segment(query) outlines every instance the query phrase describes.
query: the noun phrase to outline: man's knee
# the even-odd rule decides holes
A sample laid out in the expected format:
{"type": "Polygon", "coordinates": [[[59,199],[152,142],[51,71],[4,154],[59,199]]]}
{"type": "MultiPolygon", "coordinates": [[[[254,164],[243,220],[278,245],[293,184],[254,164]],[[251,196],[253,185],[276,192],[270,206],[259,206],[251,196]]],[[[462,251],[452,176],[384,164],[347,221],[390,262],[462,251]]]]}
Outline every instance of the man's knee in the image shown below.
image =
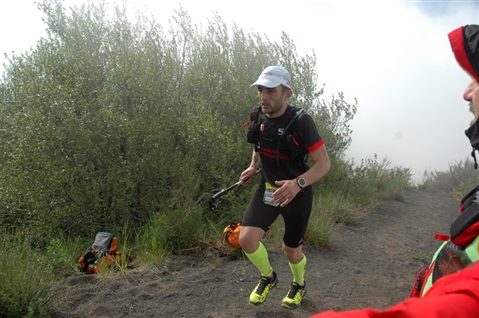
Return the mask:
{"type": "Polygon", "coordinates": [[[246,253],[252,253],[256,251],[258,249],[259,243],[264,233],[264,231],[259,228],[247,227],[242,227],[240,231],[239,241],[242,248],[246,253]]]}
{"type": "Polygon", "coordinates": [[[244,251],[248,253],[251,248],[251,239],[245,234],[241,231],[240,233],[239,240],[241,246],[244,251]]]}
{"type": "Polygon", "coordinates": [[[295,264],[301,261],[302,257],[303,259],[302,247],[301,245],[298,247],[293,248],[288,246],[283,242],[282,247],[283,251],[289,262],[295,264]]]}

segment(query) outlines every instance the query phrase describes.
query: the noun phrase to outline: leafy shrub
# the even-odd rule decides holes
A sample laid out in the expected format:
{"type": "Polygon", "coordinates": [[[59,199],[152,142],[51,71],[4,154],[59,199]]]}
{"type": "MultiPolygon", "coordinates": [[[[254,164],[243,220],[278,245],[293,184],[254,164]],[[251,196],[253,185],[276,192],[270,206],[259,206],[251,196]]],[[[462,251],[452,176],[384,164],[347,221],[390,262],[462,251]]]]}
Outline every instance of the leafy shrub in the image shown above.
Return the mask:
{"type": "Polygon", "coordinates": [[[459,161],[449,165],[448,171],[424,171],[422,182],[419,186],[421,188],[426,188],[441,189],[447,191],[451,191],[456,199],[461,200],[462,198],[479,184],[479,174],[475,168],[472,160],[466,159],[463,161],[459,161]]]}
{"type": "Polygon", "coordinates": [[[2,250],[2,256],[0,259],[0,288],[0,317],[48,317],[54,308],[54,301],[58,295],[55,292],[53,287],[57,279],[55,270],[57,267],[55,257],[51,258],[45,257],[44,253],[32,248],[35,243],[30,240],[30,236],[23,233],[4,233],[0,241],[0,250],[2,250]]]}
{"type": "Polygon", "coordinates": [[[311,216],[305,240],[305,244],[315,246],[329,246],[331,232],[336,229],[339,224],[350,222],[357,214],[357,206],[343,194],[328,191],[316,195],[315,198],[311,216]]]}
{"type": "MultiPolygon", "coordinates": [[[[66,8],[60,0],[43,0],[38,6],[45,14],[48,37],[42,39],[33,51],[10,57],[0,88],[2,143],[0,182],[2,186],[0,225],[12,228],[27,227],[38,237],[92,235],[99,231],[115,231],[127,223],[133,228],[144,226],[152,219],[195,201],[209,191],[229,185],[250,162],[252,147],[246,143],[246,131],[240,130],[240,125],[248,120],[249,111],[258,103],[255,91],[247,87],[267,65],[281,64],[297,76],[294,95],[291,103],[310,111],[314,119],[324,121],[324,133],[330,141],[332,151],[340,155],[350,143],[348,122],[355,116],[356,104],[348,104],[341,93],[329,103],[320,99],[324,89],[317,87],[316,58],[314,54],[299,55],[291,38],[284,33],[279,44],[257,34],[248,34],[236,27],[229,29],[218,15],[214,15],[204,30],[196,25],[181,7],[171,21],[169,34],[165,34],[160,24],[139,11],[136,20],[130,20],[124,6],[109,10],[106,3],[90,1],[80,7],[66,8]]],[[[246,201],[247,190],[238,199],[230,198],[224,201],[222,208],[236,215],[246,201]]]]}

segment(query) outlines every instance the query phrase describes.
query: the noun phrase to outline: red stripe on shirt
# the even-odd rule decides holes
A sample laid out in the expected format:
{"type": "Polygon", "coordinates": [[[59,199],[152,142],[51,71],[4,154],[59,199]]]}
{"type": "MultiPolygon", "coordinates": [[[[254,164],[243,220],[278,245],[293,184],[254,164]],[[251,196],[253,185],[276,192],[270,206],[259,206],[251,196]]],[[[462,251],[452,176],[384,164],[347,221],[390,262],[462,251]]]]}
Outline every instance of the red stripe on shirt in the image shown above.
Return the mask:
{"type": "Polygon", "coordinates": [[[315,144],[307,148],[309,153],[311,153],[318,149],[322,146],[324,145],[324,141],[322,140],[319,141],[315,144]]]}

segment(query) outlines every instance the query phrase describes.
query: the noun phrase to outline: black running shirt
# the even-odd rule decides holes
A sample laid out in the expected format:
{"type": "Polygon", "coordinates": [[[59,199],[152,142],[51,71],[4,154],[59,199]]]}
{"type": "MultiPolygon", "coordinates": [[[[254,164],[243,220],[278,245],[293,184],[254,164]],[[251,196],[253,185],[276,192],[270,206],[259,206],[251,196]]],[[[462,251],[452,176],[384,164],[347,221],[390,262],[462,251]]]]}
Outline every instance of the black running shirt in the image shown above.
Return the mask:
{"type": "MultiPolygon", "coordinates": [[[[262,177],[272,185],[275,181],[286,180],[291,180],[307,171],[308,167],[303,161],[293,157],[286,143],[286,136],[279,141],[282,134],[285,128],[292,119],[295,107],[289,106],[282,116],[275,118],[269,118],[260,112],[261,120],[259,146],[259,153],[262,165],[262,177]],[[278,163],[278,155],[279,157],[279,166],[278,163]],[[278,141],[279,143],[279,151],[278,148],[278,141]]],[[[300,136],[302,136],[309,154],[321,147],[324,143],[319,134],[316,126],[310,115],[303,113],[299,117],[295,128],[300,136]]]]}

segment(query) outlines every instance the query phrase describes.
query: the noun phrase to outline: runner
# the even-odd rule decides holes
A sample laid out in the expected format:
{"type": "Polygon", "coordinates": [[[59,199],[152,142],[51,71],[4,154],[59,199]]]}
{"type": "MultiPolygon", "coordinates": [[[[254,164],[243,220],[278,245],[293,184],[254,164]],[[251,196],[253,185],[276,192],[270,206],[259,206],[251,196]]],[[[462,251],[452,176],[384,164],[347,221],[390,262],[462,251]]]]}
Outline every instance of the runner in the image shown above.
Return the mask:
{"type": "Polygon", "coordinates": [[[300,110],[287,104],[293,93],[291,89],[292,82],[289,72],[281,66],[270,66],[263,71],[256,82],[251,85],[257,87],[261,106],[255,115],[258,119],[253,123],[249,133],[249,141],[255,145],[250,166],[241,174],[240,179],[245,185],[252,180],[261,163],[261,181],[243,217],[240,235],[240,243],[246,255],[261,273],[261,279],[250,295],[250,303],[255,306],[263,305],[270,290],[278,284],[278,278],[269,261],[267,250],[261,241],[266,231],[279,215],[283,217],[285,228],[282,246],[293,275],[293,279],[288,292],[282,303],[283,308],[292,309],[300,306],[306,290],[305,273],[307,260],[302,250],[302,245],[313,203],[313,184],[329,172],[330,162],[326,148],[311,117],[301,112],[296,121],[295,116],[300,110]],[[304,160],[307,155],[314,161],[309,169],[304,160]],[[293,142],[288,147],[288,138],[294,138],[293,142]],[[290,129],[285,130],[291,122],[290,129]]]}

